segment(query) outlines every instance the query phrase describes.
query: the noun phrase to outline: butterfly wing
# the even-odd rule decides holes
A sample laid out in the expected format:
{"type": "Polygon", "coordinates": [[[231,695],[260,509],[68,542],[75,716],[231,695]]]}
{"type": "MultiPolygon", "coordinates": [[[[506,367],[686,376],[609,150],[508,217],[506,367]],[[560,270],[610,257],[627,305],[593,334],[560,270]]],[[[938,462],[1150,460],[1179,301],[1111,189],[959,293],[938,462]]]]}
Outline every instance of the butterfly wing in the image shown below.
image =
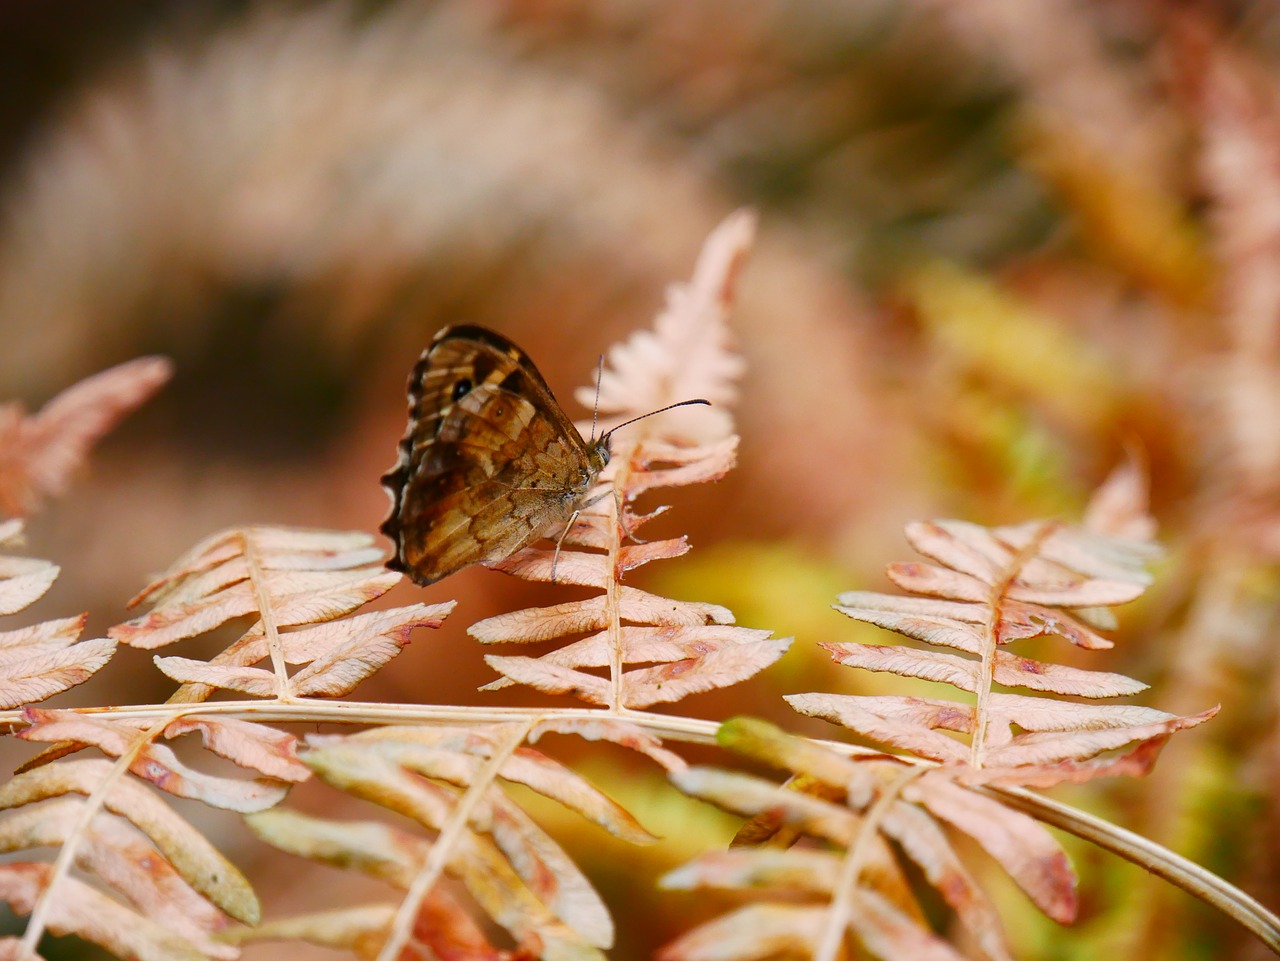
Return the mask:
{"type": "Polygon", "coordinates": [[[470,564],[501,559],[534,540],[555,523],[565,521],[604,465],[597,448],[587,445],[561,408],[529,357],[508,339],[479,326],[455,326],[441,331],[416,365],[409,382],[410,414],[397,465],[382,478],[393,500],[392,511],[380,529],[396,542],[396,554],[387,566],[408,574],[419,584],[429,584],[470,564]]]}

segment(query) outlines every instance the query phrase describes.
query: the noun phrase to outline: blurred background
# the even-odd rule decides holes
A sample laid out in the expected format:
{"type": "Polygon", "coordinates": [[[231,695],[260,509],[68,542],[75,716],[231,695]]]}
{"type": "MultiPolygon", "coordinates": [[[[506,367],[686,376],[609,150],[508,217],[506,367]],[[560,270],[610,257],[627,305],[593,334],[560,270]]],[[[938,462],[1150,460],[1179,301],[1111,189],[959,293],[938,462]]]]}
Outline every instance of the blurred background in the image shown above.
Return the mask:
{"type": "MultiPolygon", "coordinates": [[[[1151,781],[1072,788],[1059,795],[1169,845],[1280,908],[1280,672],[1276,671],[1280,544],[1280,7],[1271,2],[820,0],[686,3],[674,0],[474,0],[432,3],[61,0],[0,6],[0,396],[35,407],[78,378],[144,352],[173,357],[175,380],[100,447],[79,486],[29,521],[29,552],[61,563],[64,575],[34,615],[91,611],[90,636],[125,618],[124,601],[202,536],[246,522],[375,530],[387,507],[377,479],[394,462],[409,368],[439,326],[464,320],[497,327],[528,349],[566,406],[608,344],[651,319],[713,225],[739,205],[760,212],[759,244],[743,277],[734,324],[749,369],[742,386],[740,468],[714,488],[673,492],[670,531],[689,531],[695,552],[645,580],[654,590],[730,605],[743,623],[798,637],[782,664],[752,682],[678,707],[706,718],[747,711],[827,733],[788,716],[777,695],[800,690],[902,693],[908,685],[826,665],[814,641],[880,637],[827,609],[840,589],[887,589],[882,565],[909,556],[899,529],[907,519],[949,515],[986,523],[1078,514],[1090,491],[1128,453],[1147,463],[1166,555],[1154,590],[1126,612],[1116,651],[1088,661],[1153,683],[1144,703],[1187,714],[1223,702],[1214,724],[1173,740],[1151,781]]],[[[1068,939],[1011,893],[1005,914],[1019,958],[1261,959],[1264,950],[1219,917],[1115,859],[1072,845],[1085,892],[1080,924],[1068,939]]],[[[569,822],[558,827],[623,913],[617,959],[643,958],[712,906],[623,887],[656,875],[732,824],[674,797],[643,767],[620,779],[610,757],[593,772],[667,841],[641,853],[608,846],[569,822]]],[[[464,627],[502,609],[547,601],[546,588],[471,569],[425,591],[397,588],[391,601],[460,599],[452,620],[357,693],[368,699],[492,704],[473,689],[492,677],[464,627]]],[[[267,891],[269,915],[309,908],[322,885],[342,904],[351,883],[331,871],[301,887],[297,867],[246,843],[235,856],[267,891]]],[[[172,685],[127,651],[75,703],[163,700],[172,685]]],[[[1058,643],[1038,655],[1071,661],[1058,643]]]]}

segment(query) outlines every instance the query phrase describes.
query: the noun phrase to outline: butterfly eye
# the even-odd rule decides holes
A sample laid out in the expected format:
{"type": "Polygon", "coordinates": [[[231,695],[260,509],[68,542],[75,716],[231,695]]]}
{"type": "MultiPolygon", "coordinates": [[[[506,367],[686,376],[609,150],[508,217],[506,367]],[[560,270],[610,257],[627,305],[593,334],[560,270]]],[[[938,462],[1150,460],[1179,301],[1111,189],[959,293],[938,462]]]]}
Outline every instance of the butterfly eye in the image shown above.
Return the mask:
{"type": "Polygon", "coordinates": [[[467,379],[462,379],[455,383],[452,390],[452,401],[457,402],[472,390],[472,382],[467,379]]]}

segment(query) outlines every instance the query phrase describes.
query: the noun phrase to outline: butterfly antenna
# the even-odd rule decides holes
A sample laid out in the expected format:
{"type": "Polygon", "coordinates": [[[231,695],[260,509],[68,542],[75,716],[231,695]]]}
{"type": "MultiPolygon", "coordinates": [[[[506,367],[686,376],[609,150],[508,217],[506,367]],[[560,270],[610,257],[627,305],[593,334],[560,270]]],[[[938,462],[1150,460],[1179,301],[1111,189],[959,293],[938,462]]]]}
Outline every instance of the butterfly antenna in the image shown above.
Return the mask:
{"type": "Polygon", "coordinates": [[[614,432],[622,428],[638,421],[667,411],[675,408],[692,405],[712,405],[709,400],[699,398],[678,402],[633,418],[624,422],[605,432],[601,439],[608,437],[614,432]]]}
{"type": "Polygon", "coordinates": [[[594,443],[598,419],[599,401],[600,397],[604,358],[602,352],[599,356],[595,397],[593,408],[593,419],[591,433],[591,442],[594,443]]]}

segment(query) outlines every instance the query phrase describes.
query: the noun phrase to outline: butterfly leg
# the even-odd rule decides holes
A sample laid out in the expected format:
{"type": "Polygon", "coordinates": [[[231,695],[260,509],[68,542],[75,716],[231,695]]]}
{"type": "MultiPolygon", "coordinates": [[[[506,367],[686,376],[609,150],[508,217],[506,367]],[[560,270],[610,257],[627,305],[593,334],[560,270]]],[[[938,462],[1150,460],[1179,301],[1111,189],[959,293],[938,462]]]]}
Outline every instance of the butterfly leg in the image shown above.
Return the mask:
{"type": "Polygon", "coordinates": [[[556,571],[562,543],[581,513],[581,509],[575,509],[569,518],[556,542],[551,573],[551,583],[555,584],[557,582],[556,571]]]}

